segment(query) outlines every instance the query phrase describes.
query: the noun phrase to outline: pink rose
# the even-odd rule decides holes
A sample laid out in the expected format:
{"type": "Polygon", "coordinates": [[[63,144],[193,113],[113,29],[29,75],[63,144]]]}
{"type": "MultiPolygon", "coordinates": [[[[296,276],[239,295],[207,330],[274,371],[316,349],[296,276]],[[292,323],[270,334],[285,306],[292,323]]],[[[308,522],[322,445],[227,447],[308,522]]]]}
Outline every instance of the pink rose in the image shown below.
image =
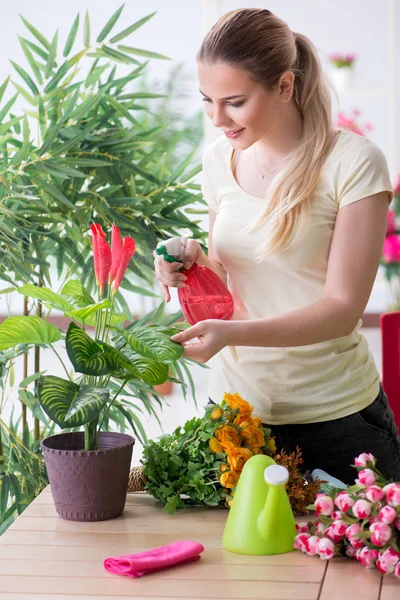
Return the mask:
{"type": "Polygon", "coordinates": [[[396,231],[395,217],[395,213],[394,210],[389,210],[388,215],[387,230],[387,234],[394,234],[396,231]]]}
{"type": "Polygon", "coordinates": [[[382,254],[385,262],[388,264],[395,263],[400,261],[400,238],[396,235],[390,235],[385,238],[383,246],[382,254]]]}
{"type": "Polygon", "coordinates": [[[314,525],[314,529],[316,533],[319,533],[324,534],[328,526],[324,523],[320,521],[315,521],[313,525],[314,525]]]}
{"type": "Polygon", "coordinates": [[[357,483],[362,485],[363,486],[367,487],[373,485],[376,481],[376,475],[371,469],[367,468],[365,469],[364,469],[358,473],[358,480],[356,480],[357,483]]]}
{"type": "Polygon", "coordinates": [[[398,578],[400,579],[400,560],[396,565],[394,572],[394,575],[398,578]]]}
{"type": "Polygon", "coordinates": [[[335,549],[335,545],[333,541],[331,539],[324,537],[325,538],[320,538],[318,539],[317,548],[318,553],[321,559],[325,560],[328,559],[332,558],[334,555],[335,549]]]}
{"type": "Polygon", "coordinates": [[[305,552],[309,555],[314,555],[318,554],[318,543],[320,538],[319,537],[314,535],[315,536],[311,536],[306,540],[305,545],[305,552]]]}
{"type": "Polygon", "coordinates": [[[398,516],[395,521],[394,524],[395,528],[400,531],[400,516],[398,516]]]}
{"type": "Polygon", "coordinates": [[[300,523],[296,523],[295,528],[296,526],[296,532],[299,533],[308,533],[309,531],[309,527],[307,522],[298,522],[300,523]]]}
{"type": "Polygon", "coordinates": [[[396,508],[396,507],[400,506],[400,483],[394,483],[394,485],[393,483],[387,492],[386,490],[386,499],[389,505],[396,508]]]}
{"type": "Polygon", "coordinates": [[[389,525],[395,521],[397,515],[396,510],[394,507],[387,505],[380,510],[379,515],[379,519],[384,523],[389,524],[389,525]]]}
{"type": "Polygon", "coordinates": [[[376,561],[379,556],[379,551],[375,549],[369,549],[366,545],[356,551],[356,557],[365,567],[370,568],[374,566],[376,561]]]}
{"type": "Polygon", "coordinates": [[[355,501],[351,496],[344,492],[340,492],[336,497],[334,502],[341,512],[345,512],[349,510],[355,503],[355,501]]]}
{"type": "Polygon", "coordinates": [[[360,467],[374,467],[376,463],[376,460],[374,456],[370,453],[363,453],[356,457],[354,462],[355,466],[360,467]]]}
{"type": "Polygon", "coordinates": [[[342,517],[342,512],[340,511],[333,511],[331,515],[331,518],[335,520],[340,520],[342,517]]]}
{"type": "Polygon", "coordinates": [[[294,539],[294,547],[295,549],[299,549],[305,552],[305,545],[307,540],[310,536],[310,534],[306,533],[301,533],[297,535],[296,535],[294,539]]]}
{"type": "Polygon", "coordinates": [[[322,495],[318,496],[315,503],[315,512],[316,516],[323,515],[330,516],[334,509],[334,504],[333,499],[323,493],[322,495]]]}
{"type": "Polygon", "coordinates": [[[392,533],[392,529],[388,524],[380,522],[376,522],[370,525],[369,529],[371,533],[371,544],[378,546],[384,546],[388,542],[391,537],[392,533]]]}
{"type": "Polygon", "coordinates": [[[376,563],[376,566],[381,573],[384,574],[393,572],[396,566],[399,562],[400,557],[400,553],[397,552],[390,547],[383,552],[379,557],[376,563]]]}
{"type": "Polygon", "coordinates": [[[359,523],[356,523],[351,525],[346,529],[345,536],[349,541],[354,548],[360,548],[364,546],[364,542],[362,538],[360,537],[356,537],[361,531],[361,527],[359,523]]]}
{"type": "Polygon", "coordinates": [[[347,545],[346,548],[346,555],[352,558],[356,558],[356,554],[358,551],[357,549],[352,546],[347,545]]]}
{"type": "Polygon", "coordinates": [[[372,502],[377,502],[384,498],[385,494],[385,493],[382,488],[377,485],[372,485],[366,489],[366,498],[372,502]]]}
{"type": "Polygon", "coordinates": [[[356,518],[360,519],[364,519],[370,516],[372,508],[371,504],[368,500],[360,499],[355,504],[352,508],[353,513],[356,518]]]}
{"type": "Polygon", "coordinates": [[[396,196],[400,194],[400,173],[397,177],[395,184],[393,186],[393,190],[394,196],[396,196]]]}

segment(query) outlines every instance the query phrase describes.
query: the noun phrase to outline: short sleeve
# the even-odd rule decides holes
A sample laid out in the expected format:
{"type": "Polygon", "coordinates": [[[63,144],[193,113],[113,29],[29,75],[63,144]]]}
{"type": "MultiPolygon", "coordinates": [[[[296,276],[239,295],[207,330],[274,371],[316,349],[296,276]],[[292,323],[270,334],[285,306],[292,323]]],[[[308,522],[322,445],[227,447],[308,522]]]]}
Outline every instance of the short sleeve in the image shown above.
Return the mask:
{"type": "Polygon", "coordinates": [[[385,191],[388,193],[388,201],[392,201],[393,192],[386,160],[384,155],[378,146],[371,141],[364,138],[361,146],[355,149],[347,163],[344,167],[338,182],[337,191],[337,196],[339,208],[346,206],[363,198],[385,191]]]}
{"type": "Polygon", "coordinates": [[[208,148],[203,157],[202,166],[203,164],[202,177],[202,182],[201,186],[202,192],[203,197],[209,208],[211,210],[216,213],[218,212],[218,205],[217,201],[215,197],[214,187],[212,182],[213,168],[211,152],[211,148],[208,148]]]}

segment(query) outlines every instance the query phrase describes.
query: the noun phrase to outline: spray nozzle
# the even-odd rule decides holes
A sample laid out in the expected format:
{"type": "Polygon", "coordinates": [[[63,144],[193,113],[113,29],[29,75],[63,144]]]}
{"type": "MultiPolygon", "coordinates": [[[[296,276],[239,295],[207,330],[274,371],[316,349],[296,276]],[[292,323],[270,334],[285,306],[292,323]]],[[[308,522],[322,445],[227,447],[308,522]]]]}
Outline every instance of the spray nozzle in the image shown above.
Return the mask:
{"type": "Polygon", "coordinates": [[[165,260],[171,263],[178,261],[179,263],[183,260],[188,238],[186,237],[175,237],[159,243],[156,248],[156,252],[158,256],[163,256],[165,260]]]}

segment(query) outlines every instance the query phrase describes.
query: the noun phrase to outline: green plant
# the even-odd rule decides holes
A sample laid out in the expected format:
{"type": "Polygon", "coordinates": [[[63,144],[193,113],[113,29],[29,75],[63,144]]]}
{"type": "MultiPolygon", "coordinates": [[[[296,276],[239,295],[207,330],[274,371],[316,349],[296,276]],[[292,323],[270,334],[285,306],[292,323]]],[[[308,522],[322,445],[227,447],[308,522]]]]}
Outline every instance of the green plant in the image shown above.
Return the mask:
{"type": "MultiPolygon", "coordinates": [[[[126,45],[126,39],[153,17],[153,13],[115,34],[114,29],[124,7],[120,7],[97,36],[96,40],[91,39],[89,14],[85,16],[83,27],[83,45],[77,47],[82,22],[78,14],[63,47],[59,48],[58,31],[50,41],[27,21],[22,19],[32,37],[18,37],[28,63],[27,69],[11,62],[21,82],[7,79],[0,88],[1,103],[11,82],[17,92],[0,108],[0,277],[12,284],[32,282],[51,284],[51,266],[56,266],[58,277],[76,276],[92,291],[94,284],[91,253],[86,239],[81,236],[82,227],[87,230],[94,219],[108,229],[114,222],[125,235],[133,235],[138,244],[137,260],[128,268],[142,283],[123,280],[125,289],[152,296],[153,268],[152,251],[159,240],[185,232],[202,241],[206,236],[191,213],[204,204],[193,178],[201,169],[193,163],[200,131],[198,124],[189,154],[177,163],[176,147],[188,138],[188,127],[181,130],[167,118],[166,105],[161,105],[160,114],[152,112],[150,104],[159,101],[163,95],[144,89],[139,84],[146,71],[147,59],[166,60],[165,56],[126,45]],[[22,115],[13,115],[12,110],[18,96],[27,103],[22,115]],[[132,69],[126,74],[118,74],[118,65],[127,65],[132,69]]],[[[116,299],[124,310],[128,310],[122,294],[118,293],[116,299]]]]}
{"type": "Polygon", "coordinates": [[[126,324],[128,317],[116,308],[115,298],[129,262],[135,251],[135,241],[129,237],[122,238],[119,229],[113,224],[111,249],[106,240],[106,235],[100,225],[94,223],[91,228],[93,240],[94,266],[98,290],[98,302],[94,300],[88,290],[77,280],[69,280],[58,294],[48,288],[27,284],[16,289],[19,293],[42,301],[45,306],[60,310],[72,320],[65,335],[66,349],[77,378],[73,379],[53,345],[65,336],[60,330],[43,318],[35,316],[23,316],[9,317],[0,324],[0,350],[5,351],[22,344],[26,347],[37,345],[51,347],[62,362],[67,378],[37,373],[33,378],[36,384],[36,395],[43,410],[51,420],[63,429],[85,427],[85,450],[97,449],[98,435],[111,408],[115,408],[143,441],[147,437],[133,408],[126,405],[116,399],[124,395],[127,384],[134,391],[136,381],[142,390],[149,391],[154,385],[162,383],[168,379],[169,365],[176,363],[183,353],[183,347],[169,339],[179,329],[171,325],[176,316],[162,317],[164,302],[155,313],[140,320],[126,324]],[[95,326],[94,339],[85,331],[88,325],[95,326]]]}

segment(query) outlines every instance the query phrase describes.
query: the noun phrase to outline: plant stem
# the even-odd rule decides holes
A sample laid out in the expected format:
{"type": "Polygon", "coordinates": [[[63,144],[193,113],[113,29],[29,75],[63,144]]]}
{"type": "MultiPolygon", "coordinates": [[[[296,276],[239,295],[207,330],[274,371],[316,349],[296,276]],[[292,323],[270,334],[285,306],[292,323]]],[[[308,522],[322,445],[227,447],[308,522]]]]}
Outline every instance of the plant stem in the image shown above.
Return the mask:
{"type": "MultiPolygon", "coordinates": [[[[37,344],[34,351],[35,363],[35,373],[38,373],[40,370],[40,348],[37,344]]],[[[40,421],[36,416],[34,419],[34,440],[38,441],[40,437],[40,421]]],[[[36,315],[40,318],[42,318],[43,310],[43,305],[41,300],[38,300],[36,315]]],[[[42,268],[39,268],[39,276],[38,287],[43,287],[43,272],[42,268]]],[[[37,383],[37,379],[35,384],[36,392],[36,396],[38,396],[37,389],[38,381],[37,383]]]]}
{"type": "Polygon", "coordinates": [[[104,413],[98,429],[99,433],[100,433],[103,422],[106,415],[113,403],[117,397],[121,392],[125,386],[128,381],[128,379],[125,379],[120,387],[115,394],[113,398],[106,409],[104,413]]]}
{"type": "Polygon", "coordinates": [[[72,381],[74,381],[73,380],[68,372],[68,371],[64,362],[61,357],[55,349],[53,345],[52,347],[51,345],[52,349],[60,361],[63,367],[68,378],[72,381]]]}
{"type": "MultiPolygon", "coordinates": [[[[22,429],[24,430],[25,426],[27,422],[27,408],[25,404],[21,402],[22,406],[22,429]]],[[[28,375],[28,359],[29,351],[27,351],[24,355],[24,368],[23,366],[24,380],[28,375]]],[[[24,308],[23,312],[24,316],[29,316],[28,297],[24,296],[24,308]]]]}

